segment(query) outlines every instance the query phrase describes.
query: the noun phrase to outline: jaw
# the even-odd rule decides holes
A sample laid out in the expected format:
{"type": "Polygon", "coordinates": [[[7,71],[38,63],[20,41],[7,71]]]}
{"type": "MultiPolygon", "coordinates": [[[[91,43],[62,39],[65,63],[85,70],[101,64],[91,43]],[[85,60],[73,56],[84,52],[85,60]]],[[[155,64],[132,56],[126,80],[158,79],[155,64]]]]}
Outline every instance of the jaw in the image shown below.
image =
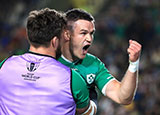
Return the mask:
{"type": "Polygon", "coordinates": [[[62,46],[61,48],[62,54],[64,57],[71,61],[73,61],[70,49],[69,44],[69,42],[65,42],[62,46]]]}
{"type": "Polygon", "coordinates": [[[84,59],[86,55],[87,54],[82,54],[77,57],[80,59],[84,59]]]}
{"type": "Polygon", "coordinates": [[[72,49],[74,48],[68,45],[70,44],[65,45],[67,44],[64,44],[61,50],[62,50],[62,53],[64,57],[68,59],[68,60],[72,62],[79,59],[83,59],[85,57],[82,53],[82,50],[78,50],[76,47],[76,50],[72,49]]]}
{"type": "Polygon", "coordinates": [[[62,49],[62,53],[64,57],[73,62],[74,61],[80,59],[84,59],[86,55],[88,52],[88,50],[91,44],[87,44],[83,46],[79,47],[73,47],[69,42],[64,44],[63,43],[62,49]]]}
{"type": "Polygon", "coordinates": [[[84,59],[86,55],[88,52],[88,50],[80,49],[79,51],[75,52],[74,52],[73,56],[77,59],[84,59]]]}
{"type": "Polygon", "coordinates": [[[76,48],[72,50],[72,57],[75,57],[72,59],[77,59],[75,60],[80,59],[84,59],[85,58],[87,53],[88,53],[89,48],[91,44],[87,44],[82,47],[76,48]]]}
{"type": "Polygon", "coordinates": [[[66,52],[62,52],[63,56],[72,62],[80,59],[84,59],[87,53],[83,53],[83,50],[82,50],[79,52],[74,52],[67,50],[64,51],[66,52]]]}

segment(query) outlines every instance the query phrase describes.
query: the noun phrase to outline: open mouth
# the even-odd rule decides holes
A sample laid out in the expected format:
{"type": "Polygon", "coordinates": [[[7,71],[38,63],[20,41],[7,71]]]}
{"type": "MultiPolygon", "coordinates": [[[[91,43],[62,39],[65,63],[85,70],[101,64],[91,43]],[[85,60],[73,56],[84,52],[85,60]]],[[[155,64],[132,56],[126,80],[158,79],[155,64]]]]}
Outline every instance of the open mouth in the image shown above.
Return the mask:
{"type": "Polygon", "coordinates": [[[85,45],[83,48],[83,50],[89,50],[87,49],[91,46],[89,45],[85,45]]]}

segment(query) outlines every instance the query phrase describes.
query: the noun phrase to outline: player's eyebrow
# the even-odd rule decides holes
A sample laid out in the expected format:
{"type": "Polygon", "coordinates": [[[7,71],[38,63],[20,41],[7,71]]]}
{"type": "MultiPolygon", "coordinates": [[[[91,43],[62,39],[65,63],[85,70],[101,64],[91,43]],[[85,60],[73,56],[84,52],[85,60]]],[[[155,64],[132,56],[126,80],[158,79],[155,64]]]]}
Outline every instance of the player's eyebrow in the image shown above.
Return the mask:
{"type": "Polygon", "coordinates": [[[84,32],[94,34],[95,30],[94,30],[90,32],[89,31],[85,29],[82,29],[79,31],[84,32]]]}
{"type": "Polygon", "coordinates": [[[79,30],[81,31],[88,32],[88,30],[84,29],[79,30]]]}

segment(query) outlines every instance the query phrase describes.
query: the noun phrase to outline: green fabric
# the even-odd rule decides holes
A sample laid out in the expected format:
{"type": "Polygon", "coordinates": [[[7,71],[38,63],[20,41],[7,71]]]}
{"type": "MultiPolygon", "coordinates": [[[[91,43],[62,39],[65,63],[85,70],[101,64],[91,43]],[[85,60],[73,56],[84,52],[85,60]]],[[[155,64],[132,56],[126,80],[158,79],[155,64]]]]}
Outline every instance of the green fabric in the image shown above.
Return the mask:
{"type": "Polygon", "coordinates": [[[1,68],[4,62],[10,57],[14,55],[21,55],[29,51],[20,50],[18,50],[14,52],[15,53],[11,55],[3,60],[0,64],[0,68],[1,68]]]}
{"type": "Polygon", "coordinates": [[[81,63],[79,60],[79,63],[72,62],[68,62],[67,60],[62,57],[61,56],[58,60],[65,65],[75,70],[83,77],[86,82],[88,86],[89,89],[92,85],[98,86],[97,87],[101,92],[105,84],[107,84],[110,80],[114,78],[109,72],[105,66],[104,63],[103,63],[96,57],[90,54],[87,54],[85,58],[84,58],[81,63]]]}
{"type": "Polygon", "coordinates": [[[6,57],[0,64],[0,68],[1,68],[3,64],[7,59],[6,57]]]}
{"type": "Polygon", "coordinates": [[[88,104],[89,106],[89,92],[86,86],[86,83],[85,82],[76,71],[72,70],[72,90],[74,98],[76,102],[77,108],[83,108],[87,106],[88,104]]]}

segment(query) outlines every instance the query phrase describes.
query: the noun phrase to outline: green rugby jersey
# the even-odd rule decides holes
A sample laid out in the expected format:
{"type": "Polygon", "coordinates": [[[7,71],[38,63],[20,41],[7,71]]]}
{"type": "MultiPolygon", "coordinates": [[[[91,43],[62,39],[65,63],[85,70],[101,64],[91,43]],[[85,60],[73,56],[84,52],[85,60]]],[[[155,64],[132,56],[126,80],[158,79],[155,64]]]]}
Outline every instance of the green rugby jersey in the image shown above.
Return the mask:
{"type": "Polygon", "coordinates": [[[109,72],[105,66],[103,62],[102,62],[96,57],[88,53],[87,53],[86,57],[82,60],[80,60],[76,62],[71,62],[68,60],[63,56],[61,56],[58,60],[65,65],[75,70],[83,77],[86,82],[88,86],[88,88],[91,88],[91,86],[97,86],[98,89],[103,93],[105,92],[102,92],[103,87],[112,80],[115,79],[109,72]]]}
{"type": "Polygon", "coordinates": [[[73,96],[76,103],[76,107],[78,108],[82,108],[87,106],[89,103],[89,93],[86,87],[86,85],[83,79],[78,76],[80,76],[76,71],[72,70],[72,83],[71,81],[72,85],[71,83],[72,90],[71,88],[73,96]],[[77,84],[77,79],[80,83],[77,84]]]}

